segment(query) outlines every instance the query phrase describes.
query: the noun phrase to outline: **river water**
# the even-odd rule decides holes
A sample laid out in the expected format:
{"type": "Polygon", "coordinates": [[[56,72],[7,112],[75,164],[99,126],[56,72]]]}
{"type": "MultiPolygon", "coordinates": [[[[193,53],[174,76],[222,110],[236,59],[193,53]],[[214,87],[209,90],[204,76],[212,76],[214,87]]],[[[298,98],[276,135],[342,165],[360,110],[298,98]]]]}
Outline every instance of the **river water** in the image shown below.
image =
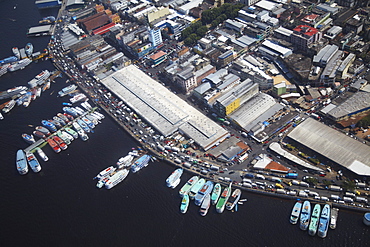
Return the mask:
{"type": "MultiPolygon", "coordinates": [[[[165,187],[165,180],[175,168],[160,162],[153,163],[136,174],[131,174],[120,184],[111,190],[99,189],[95,187],[96,181],[92,179],[98,172],[114,163],[138,144],[107,116],[86,142],[75,140],[66,151],[56,154],[47,145],[43,149],[50,159],[48,162],[41,161],[42,171],[36,174],[31,171],[25,176],[19,176],[15,166],[15,153],[20,148],[26,148],[27,144],[21,138],[22,132],[30,133],[34,130],[32,126],[40,125],[42,119],[50,118],[61,111],[63,99],[55,97],[57,92],[65,86],[66,77],[57,79],[55,84],[38,99],[30,104],[29,108],[15,107],[0,123],[0,193],[1,197],[0,210],[0,246],[174,246],[370,246],[370,230],[362,222],[362,213],[340,210],[337,229],[329,231],[327,238],[312,237],[289,223],[289,217],[294,201],[263,196],[244,192],[241,198],[248,198],[248,202],[239,206],[238,212],[226,211],[222,214],[217,214],[213,206],[206,217],[200,217],[198,209],[192,202],[186,215],[182,215],[179,211],[180,199],[177,191],[192,175],[184,172],[180,185],[174,190],[165,187]]],[[[12,55],[11,50],[13,46],[24,47],[27,42],[32,42],[36,51],[46,48],[49,37],[33,38],[26,38],[27,27],[36,25],[40,18],[56,12],[51,10],[40,12],[36,7],[33,0],[0,0],[0,58],[4,58],[12,55]]],[[[44,69],[54,70],[49,60],[37,63],[33,63],[23,70],[7,74],[0,78],[0,91],[19,85],[27,85],[27,82],[44,69]]]]}

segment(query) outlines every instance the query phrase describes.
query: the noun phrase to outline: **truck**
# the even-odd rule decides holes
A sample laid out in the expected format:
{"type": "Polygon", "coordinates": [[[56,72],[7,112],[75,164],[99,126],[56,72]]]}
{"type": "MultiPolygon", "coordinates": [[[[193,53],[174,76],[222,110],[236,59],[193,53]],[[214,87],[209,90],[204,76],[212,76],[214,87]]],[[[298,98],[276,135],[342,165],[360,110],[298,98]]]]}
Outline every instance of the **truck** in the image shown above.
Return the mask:
{"type": "Polygon", "coordinates": [[[219,171],[219,167],[214,165],[212,165],[211,164],[210,169],[215,171],[219,171]]]}
{"type": "Polygon", "coordinates": [[[343,199],[345,202],[349,203],[353,203],[354,200],[352,198],[344,196],[343,199]]]}
{"type": "Polygon", "coordinates": [[[260,174],[256,174],[256,179],[266,180],[265,179],[265,177],[264,176],[260,174]]]}
{"type": "Polygon", "coordinates": [[[283,189],[278,189],[277,188],[276,193],[281,194],[286,194],[286,191],[283,189]]]}
{"type": "Polygon", "coordinates": [[[292,179],[294,179],[298,177],[298,174],[296,173],[289,173],[285,175],[285,178],[292,179]]]}
{"type": "Polygon", "coordinates": [[[276,177],[271,177],[271,179],[270,180],[274,182],[281,183],[282,181],[280,178],[276,177]]]}
{"type": "Polygon", "coordinates": [[[303,187],[309,187],[309,184],[305,182],[302,181],[302,183],[301,181],[299,185],[303,187]]]}
{"type": "Polygon", "coordinates": [[[291,181],[293,185],[299,185],[301,183],[297,180],[293,180],[291,181]]]}
{"type": "Polygon", "coordinates": [[[340,186],[333,185],[330,185],[329,188],[329,190],[335,191],[339,192],[343,190],[342,189],[340,186]]]}
{"type": "Polygon", "coordinates": [[[308,197],[308,194],[304,191],[300,190],[302,191],[299,191],[298,196],[303,197],[308,197]]]}
{"type": "Polygon", "coordinates": [[[363,197],[355,197],[356,202],[358,202],[367,203],[368,201],[368,199],[363,197]]]}
{"type": "Polygon", "coordinates": [[[330,199],[335,200],[340,200],[341,198],[337,195],[330,195],[330,199]]]}

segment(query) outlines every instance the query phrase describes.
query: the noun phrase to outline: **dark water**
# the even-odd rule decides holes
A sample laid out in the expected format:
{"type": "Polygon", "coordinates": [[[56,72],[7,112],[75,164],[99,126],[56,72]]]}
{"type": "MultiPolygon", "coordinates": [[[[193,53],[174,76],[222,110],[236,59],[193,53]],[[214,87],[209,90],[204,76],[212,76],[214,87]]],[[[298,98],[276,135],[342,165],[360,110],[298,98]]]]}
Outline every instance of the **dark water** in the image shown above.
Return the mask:
{"type": "MultiPolygon", "coordinates": [[[[56,92],[64,86],[66,78],[62,78],[27,108],[15,107],[0,124],[0,246],[222,246],[226,245],[233,246],[370,246],[370,229],[362,224],[362,213],[340,210],[337,230],[329,231],[327,239],[311,237],[296,226],[289,225],[289,215],[294,202],[285,200],[244,193],[242,197],[248,198],[248,202],[239,206],[238,212],[233,213],[229,211],[217,215],[213,207],[205,218],[198,214],[198,207],[191,203],[187,215],[179,214],[180,199],[177,194],[179,189],[171,190],[165,186],[165,180],[174,168],[164,163],[153,163],[136,174],[129,174],[125,181],[110,191],[97,189],[93,178],[98,172],[114,163],[137,144],[109,118],[104,119],[102,124],[98,125],[94,134],[90,134],[90,140],[86,142],[77,139],[66,151],[56,154],[47,146],[43,149],[50,158],[48,162],[41,162],[42,171],[36,175],[30,170],[26,176],[20,176],[15,169],[15,154],[18,149],[28,147],[20,137],[23,132],[31,133],[34,129],[27,125],[39,125],[42,119],[49,118],[61,111],[63,100],[56,97],[56,92]]],[[[24,47],[27,42],[32,42],[36,51],[45,49],[49,38],[27,38],[26,34],[28,26],[37,25],[38,19],[51,13],[39,12],[34,5],[34,0],[0,0],[0,58],[10,56],[12,46],[24,47]]],[[[0,91],[18,85],[24,85],[43,69],[54,70],[49,61],[30,64],[26,69],[13,73],[9,73],[0,78],[0,91]]],[[[192,175],[185,173],[180,186],[192,175]]]]}

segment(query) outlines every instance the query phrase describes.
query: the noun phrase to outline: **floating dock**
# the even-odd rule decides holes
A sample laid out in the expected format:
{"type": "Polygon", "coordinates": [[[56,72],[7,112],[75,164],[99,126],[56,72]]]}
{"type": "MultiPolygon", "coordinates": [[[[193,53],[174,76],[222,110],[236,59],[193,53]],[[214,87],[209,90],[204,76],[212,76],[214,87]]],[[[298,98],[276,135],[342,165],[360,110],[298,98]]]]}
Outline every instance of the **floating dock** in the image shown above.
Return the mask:
{"type": "Polygon", "coordinates": [[[40,26],[30,27],[28,30],[27,36],[44,36],[51,35],[51,31],[52,25],[44,25],[40,26]]]}
{"type": "Polygon", "coordinates": [[[53,8],[60,7],[62,3],[62,1],[60,0],[37,0],[35,3],[38,8],[40,9],[53,8]]]}

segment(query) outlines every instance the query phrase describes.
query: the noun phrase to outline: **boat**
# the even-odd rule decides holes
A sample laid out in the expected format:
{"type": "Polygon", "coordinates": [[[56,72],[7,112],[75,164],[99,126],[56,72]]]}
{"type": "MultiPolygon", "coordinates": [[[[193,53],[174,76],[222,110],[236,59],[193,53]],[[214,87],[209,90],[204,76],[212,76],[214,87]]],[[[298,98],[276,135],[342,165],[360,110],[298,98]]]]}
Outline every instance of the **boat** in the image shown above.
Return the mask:
{"type": "Polygon", "coordinates": [[[27,161],[33,171],[33,172],[37,173],[37,172],[41,171],[41,167],[39,162],[34,154],[30,152],[29,151],[26,155],[27,159],[27,161]]]}
{"type": "Polygon", "coordinates": [[[35,143],[35,140],[32,134],[31,135],[24,133],[23,132],[22,137],[27,143],[31,144],[35,143]]]}
{"type": "Polygon", "coordinates": [[[311,214],[311,205],[309,201],[304,201],[302,206],[300,218],[300,229],[303,230],[307,230],[308,227],[311,214]]]}
{"type": "Polygon", "coordinates": [[[86,95],[82,93],[80,93],[76,95],[71,98],[70,97],[70,102],[73,104],[84,100],[87,99],[86,95]]]}
{"type": "Polygon", "coordinates": [[[98,115],[98,116],[102,118],[100,119],[104,119],[105,117],[102,113],[95,111],[94,114],[98,115]]]}
{"type": "Polygon", "coordinates": [[[218,213],[222,213],[224,210],[226,203],[230,196],[231,192],[231,182],[230,185],[224,189],[216,205],[216,210],[218,213]]]}
{"type": "Polygon", "coordinates": [[[319,220],[321,209],[321,208],[320,204],[315,204],[314,208],[312,212],[310,223],[308,229],[308,231],[309,235],[314,236],[316,234],[318,226],[319,220]]]}
{"type": "Polygon", "coordinates": [[[45,83],[45,81],[49,78],[50,74],[51,73],[47,70],[44,70],[42,71],[31,80],[28,83],[31,88],[38,86],[39,86],[45,83]]]}
{"type": "Polygon", "coordinates": [[[48,89],[49,89],[51,84],[50,81],[46,81],[42,87],[42,92],[43,92],[48,89]]]}
{"type": "Polygon", "coordinates": [[[85,116],[84,116],[80,119],[85,122],[90,129],[91,129],[95,128],[95,124],[91,121],[85,116]]]}
{"type": "Polygon", "coordinates": [[[27,66],[33,61],[28,58],[24,58],[26,59],[23,59],[10,65],[8,68],[9,71],[12,72],[13,72],[17,70],[23,69],[27,66]]]}
{"type": "Polygon", "coordinates": [[[202,178],[198,180],[190,190],[188,194],[189,194],[190,199],[192,199],[193,200],[198,191],[199,191],[206,182],[206,180],[202,178]]]}
{"type": "Polygon", "coordinates": [[[55,132],[57,131],[57,129],[55,125],[49,121],[46,120],[42,120],[41,122],[43,126],[47,128],[49,130],[55,132]]]}
{"type": "Polygon", "coordinates": [[[62,119],[57,116],[53,116],[53,120],[58,122],[59,123],[63,126],[67,125],[66,124],[66,122],[62,119]]]}
{"type": "Polygon", "coordinates": [[[336,228],[336,224],[338,216],[339,210],[338,208],[332,208],[331,213],[330,223],[330,227],[331,229],[335,229],[336,228]]]}
{"type": "Polygon", "coordinates": [[[1,66],[0,67],[0,77],[7,73],[8,71],[9,64],[5,64],[1,66]]]}
{"type": "Polygon", "coordinates": [[[55,17],[53,16],[48,16],[46,17],[45,17],[41,20],[39,22],[40,25],[47,24],[53,24],[51,23],[55,22],[55,17]]]}
{"type": "Polygon", "coordinates": [[[177,169],[171,173],[171,175],[166,179],[166,183],[167,187],[174,188],[175,188],[175,185],[177,181],[181,176],[183,172],[183,169],[181,168],[179,168],[177,169]]]}
{"type": "Polygon", "coordinates": [[[99,173],[98,175],[94,177],[94,179],[98,179],[98,180],[102,179],[106,177],[108,177],[115,171],[116,171],[117,168],[116,168],[112,166],[109,167],[100,172],[99,173]]]}
{"type": "Polygon", "coordinates": [[[321,212],[321,214],[319,220],[318,228],[317,233],[319,237],[324,238],[327,236],[327,232],[329,228],[330,219],[331,209],[329,204],[325,204],[321,212]]]}
{"type": "Polygon", "coordinates": [[[73,122],[72,125],[75,129],[80,137],[83,141],[87,141],[89,138],[88,136],[77,122],[73,122]]]}
{"type": "Polygon", "coordinates": [[[63,114],[69,121],[73,121],[74,119],[75,118],[71,115],[67,113],[63,113],[63,114]]]}
{"type": "Polygon", "coordinates": [[[145,166],[147,165],[151,158],[151,155],[149,155],[145,154],[135,161],[131,167],[132,172],[135,173],[141,169],[145,166]]]}
{"type": "Polygon", "coordinates": [[[80,119],[77,119],[77,122],[86,133],[92,132],[91,131],[91,130],[85,122],[80,119]]]}
{"type": "Polygon", "coordinates": [[[2,110],[4,113],[8,113],[9,111],[13,109],[16,103],[17,102],[13,99],[9,101],[2,110]]]}
{"type": "Polygon", "coordinates": [[[235,189],[231,195],[228,199],[226,203],[226,205],[225,205],[227,210],[232,210],[234,208],[241,196],[241,190],[239,189],[235,189]]]}
{"type": "Polygon", "coordinates": [[[44,127],[40,126],[38,126],[34,129],[36,129],[36,131],[38,131],[42,133],[46,136],[47,136],[51,134],[49,130],[44,127]]]}
{"type": "Polygon", "coordinates": [[[47,161],[49,160],[48,156],[45,154],[41,148],[37,148],[36,150],[41,159],[46,162],[47,161]]]}
{"type": "Polygon", "coordinates": [[[214,184],[212,181],[207,181],[201,188],[197,193],[194,198],[195,202],[195,205],[200,206],[206,195],[210,194],[212,191],[214,184]]]}
{"type": "Polygon", "coordinates": [[[105,183],[105,187],[106,189],[110,189],[117,185],[117,184],[121,182],[126,178],[129,173],[129,170],[125,169],[124,169],[117,172],[109,178],[109,180],[105,183]]]}
{"type": "Polygon", "coordinates": [[[11,88],[4,91],[0,92],[0,100],[3,99],[11,98],[25,92],[28,88],[24,86],[16,86],[18,87],[11,88]]]}
{"type": "Polygon", "coordinates": [[[40,97],[42,92],[41,86],[40,88],[39,86],[36,90],[36,97],[40,97]]]}
{"type": "Polygon", "coordinates": [[[57,153],[61,152],[61,149],[58,145],[52,138],[48,138],[47,141],[51,148],[57,153]]]}
{"type": "Polygon", "coordinates": [[[204,200],[203,200],[199,211],[201,216],[205,216],[207,214],[211,204],[211,197],[209,193],[204,197],[204,200]]]}
{"type": "Polygon", "coordinates": [[[73,84],[64,88],[58,92],[58,95],[61,97],[65,96],[74,91],[77,89],[77,85],[73,84]]]}
{"type": "Polygon", "coordinates": [[[74,109],[78,114],[79,116],[83,116],[85,113],[86,112],[79,107],[74,107],[74,109]]]}
{"type": "Polygon", "coordinates": [[[24,107],[28,107],[31,102],[32,97],[32,93],[31,92],[27,92],[24,99],[22,104],[23,104],[24,107]]]}
{"type": "Polygon", "coordinates": [[[98,188],[102,188],[109,179],[110,178],[106,177],[102,179],[97,182],[96,187],[98,188]]]}
{"type": "Polygon", "coordinates": [[[69,127],[65,127],[67,128],[63,129],[75,139],[79,138],[78,137],[78,133],[69,127]]]}
{"type": "Polygon", "coordinates": [[[366,226],[370,226],[370,212],[368,212],[364,214],[363,218],[363,222],[366,226]]]}
{"type": "Polygon", "coordinates": [[[99,123],[101,122],[94,116],[90,114],[84,116],[95,125],[94,127],[99,123]]]}
{"type": "Polygon", "coordinates": [[[221,194],[221,189],[222,189],[220,184],[218,183],[216,183],[213,189],[211,196],[211,203],[212,205],[216,205],[217,202],[221,194]]]}
{"type": "MultiPolygon", "coordinates": [[[[72,144],[71,143],[71,139],[68,137],[66,132],[59,130],[56,132],[58,137],[62,139],[62,141],[66,143],[68,145],[72,144]]],[[[72,139],[73,141],[73,138],[72,139]]]]}
{"type": "Polygon", "coordinates": [[[297,200],[292,210],[290,218],[290,223],[293,224],[297,224],[299,217],[302,207],[302,202],[299,200],[297,200]]]}
{"type": "Polygon", "coordinates": [[[59,129],[63,127],[61,123],[53,119],[49,119],[46,121],[48,121],[54,125],[57,129],[59,129]]]}
{"type": "Polygon", "coordinates": [[[0,113],[0,120],[3,120],[4,118],[1,112],[0,113]]]}
{"type": "Polygon", "coordinates": [[[65,115],[61,113],[57,113],[57,117],[58,117],[64,121],[66,123],[70,122],[70,121],[67,117],[66,115],[65,117],[65,115]]]}
{"type": "Polygon", "coordinates": [[[72,104],[67,102],[63,102],[62,105],[67,106],[74,106],[72,104]]]}
{"type": "Polygon", "coordinates": [[[195,185],[196,181],[197,183],[199,179],[199,176],[194,176],[190,178],[183,186],[179,191],[179,195],[182,197],[189,192],[191,188],[195,185]]]}
{"type": "Polygon", "coordinates": [[[79,115],[75,110],[74,108],[68,107],[63,107],[63,111],[68,114],[73,116],[74,117],[78,117],[79,115]]]}
{"type": "Polygon", "coordinates": [[[186,193],[185,193],[182,198],[180,208],[180,212],[184,214],[186,213],[188,208],[190,199],[188,194],[186,193]]]}
{"type": "Polygon", "coordinates": [[[12,51],[15,57],[18,57],[16,58],[20,59],[20,52],[18,47],[14,47],[13,46],[12,51]]]}
{"type": "Polygon", "coordinates": [[[16,165],[18,172],[22,175],[27,174],[28,172],[28,168],[26,158],[26,156],[23,150],[21,150],[21,149],[17,151],[16,158],[16,165]]]}
{"type": "Polygon", "coordinates": [[[58,145],[62,150],[66,150],[68,146],[67,145],[64,141],[63,143],[63,140],[57,136],[53,136],[52,138],[58,145]]]}
{"type": "Polygon", "coordinates": [[[120,168],[125,167],[129,167],[131,164],[134,157],[131,155],[129,154],[123,157],[119,158],[116,164],[117,167],[120,168]]]}
{"type": "Polygon", "coordinates": [[[27,43],[25,47],[25,52],[29,58],[30,57],[31,57],[33,53],[33,47],[32,43],[27,43]]]}

